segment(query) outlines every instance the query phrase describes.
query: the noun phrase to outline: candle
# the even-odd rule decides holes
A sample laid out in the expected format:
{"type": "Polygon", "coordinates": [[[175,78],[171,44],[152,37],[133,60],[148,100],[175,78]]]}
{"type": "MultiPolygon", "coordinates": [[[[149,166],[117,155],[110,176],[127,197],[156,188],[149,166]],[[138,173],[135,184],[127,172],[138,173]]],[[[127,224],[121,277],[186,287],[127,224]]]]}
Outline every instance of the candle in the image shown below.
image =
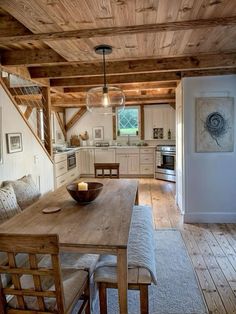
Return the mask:
{"type": "Polygon", "coordinates": [[[78,182],[78,190],[81,191],[87,191],[88,189],[88,184],[84,182],[80,182],[79,184],[78,182]]]}

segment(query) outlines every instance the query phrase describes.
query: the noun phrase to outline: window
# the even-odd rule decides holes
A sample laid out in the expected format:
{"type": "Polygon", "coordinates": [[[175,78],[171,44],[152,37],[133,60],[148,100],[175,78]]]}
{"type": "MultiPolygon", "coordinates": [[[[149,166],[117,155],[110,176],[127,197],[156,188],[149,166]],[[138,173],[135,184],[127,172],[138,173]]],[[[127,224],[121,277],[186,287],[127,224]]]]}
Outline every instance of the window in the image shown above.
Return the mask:
{"type": "Polygon", "coordinates": [[[117,117],[117,134],[118,136],[129,135],[134,135],[134,136],[138,135],[139,127],[139,110],[138,108],[130,107],[131,108],[119,109],[118,108],[117,117]]]}

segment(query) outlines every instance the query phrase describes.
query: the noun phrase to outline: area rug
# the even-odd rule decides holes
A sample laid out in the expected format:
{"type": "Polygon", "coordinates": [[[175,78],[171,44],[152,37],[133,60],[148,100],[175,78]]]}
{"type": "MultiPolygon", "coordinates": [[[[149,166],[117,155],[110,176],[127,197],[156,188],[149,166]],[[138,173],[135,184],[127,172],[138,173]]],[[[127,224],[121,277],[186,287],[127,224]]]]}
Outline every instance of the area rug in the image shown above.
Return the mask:
{"type": "MultiPolygon", "coordinates": [[[[196,276],[180,232],[178,230],[168,229],[161,229],[155,232],[155,240],[156,246],[155,250],[157,270],[157,274],[158,286],[151,286],[149,290],[149,314],[204,314],[208,313],[203,297],[198,284],[196,276]]],[[[139,307],[139,291],[129,291],[128,296],[128,302],[129,314],[140,314],[139,307]]],[[[118,314],[119,312],[117,291],[114,289],[108,289],[108,314],[118,314]]],[[[100,314],[98,301],[97,301],[94,308],[93,314],[100,314]]]]}

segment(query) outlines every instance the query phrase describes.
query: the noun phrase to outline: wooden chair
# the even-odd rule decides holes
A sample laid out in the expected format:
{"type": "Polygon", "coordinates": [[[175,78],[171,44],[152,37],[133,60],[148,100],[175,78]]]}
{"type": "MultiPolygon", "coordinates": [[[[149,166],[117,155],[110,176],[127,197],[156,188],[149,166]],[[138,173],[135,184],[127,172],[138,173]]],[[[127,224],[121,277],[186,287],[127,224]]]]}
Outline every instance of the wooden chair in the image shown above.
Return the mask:
{"type": "Polygon", "coordinates": [[[81,306],[77,313],[81,313],[84,309],[86,314],[90,314],[88,271],[73,269],[68,269],[61,271],[59,260],[59,247],[57,235],[31,235],[9,234],[0,234],[0,251],[8,254],[8,266],[0,265],[0,274],[1,278],[0,283],[1,287],[0,294],[0,313],[13,314],[37,314],[56,313],[60,314],[69,313],[81,297],[81,306]],[[24,253],[28,258],[27,264],[23,266],[18,266],[16,259],[17,253],[24,253]],[[2,274],[10,274],[12,281],[11,286],[4,286],[2,279],[2,274]],[[46,259],[51,258],[50,267],[43,267],[43,255],[46,259]],[[40,253],[40,263],[38,257],[40,253]]]}
{"type": "Polygon", "coordinates": [[[95,174],[95,178],[99,178],[100,177],[105,178],[103,177],[114,178],[119,178],[119,163],[94,163],[95,174]],[[108,172],[109,170],[109,174],[105,173],[107,169],[108,172]],[[101,174],[99,174],[99,171],[101,171],[101,174]],[[114,169],[115,173],[113,171],[114,169]]]}

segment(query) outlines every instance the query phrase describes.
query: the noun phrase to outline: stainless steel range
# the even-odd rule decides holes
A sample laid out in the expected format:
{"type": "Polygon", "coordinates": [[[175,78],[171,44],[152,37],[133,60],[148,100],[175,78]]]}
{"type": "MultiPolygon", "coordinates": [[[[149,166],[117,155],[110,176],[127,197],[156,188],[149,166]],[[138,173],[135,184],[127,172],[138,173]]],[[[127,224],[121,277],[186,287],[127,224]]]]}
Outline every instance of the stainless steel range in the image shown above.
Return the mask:
{"type": "Polygon", "coordinates": [[[156,150],[155,157],[155,178],[174,182],[176,181],[175,164],[176,150],[176,146],[174,145],[157,145],[156,150]]]}

